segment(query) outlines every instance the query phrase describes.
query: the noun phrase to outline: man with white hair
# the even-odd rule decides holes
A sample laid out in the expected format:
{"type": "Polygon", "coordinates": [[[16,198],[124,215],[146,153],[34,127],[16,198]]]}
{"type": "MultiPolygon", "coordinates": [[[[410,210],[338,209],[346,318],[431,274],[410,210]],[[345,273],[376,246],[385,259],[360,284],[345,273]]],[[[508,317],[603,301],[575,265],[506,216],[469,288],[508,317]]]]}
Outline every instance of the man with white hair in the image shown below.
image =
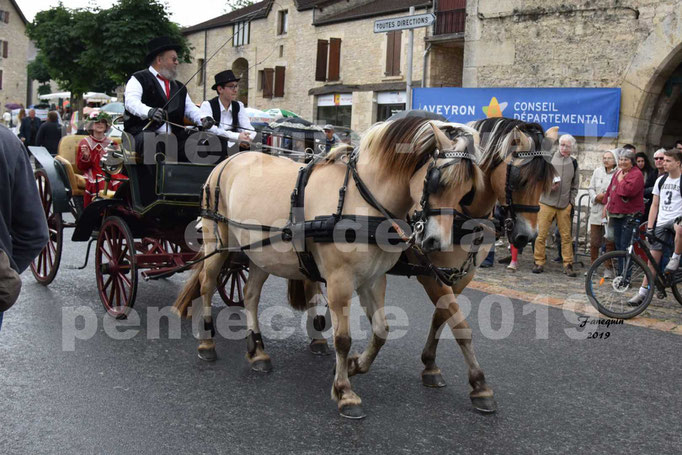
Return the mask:
{"type": "Polygon", "coordinates": [[[571,236],[571,213],[578,190],[579,180],[579,171],[577,162],[570,154],[576,147],[576,141],[573,136],[566,134],[559,139],[559,149],[552,158],[552,163],[557,173],[551,190],[543,194],[540,199],[540,210],[538,214],[538,234],[535,245],[533,273],[542,273],[546,262],[545,249],[545,244],[548,232],[553,220],[556,219],[561,238],[561,250],[563,258],[564,272],[567,276],[573,277],[577,276],[572,266],[574,257],[571,236]]]}

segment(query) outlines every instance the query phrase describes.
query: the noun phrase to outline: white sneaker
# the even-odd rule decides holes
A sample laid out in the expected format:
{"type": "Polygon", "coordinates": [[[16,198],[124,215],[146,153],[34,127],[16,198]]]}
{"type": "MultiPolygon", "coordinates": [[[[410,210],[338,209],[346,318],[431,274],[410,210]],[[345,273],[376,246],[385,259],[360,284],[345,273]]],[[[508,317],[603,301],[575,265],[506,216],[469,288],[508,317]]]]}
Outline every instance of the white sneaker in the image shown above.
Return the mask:
{"type": "Polygon", "coordinates": [[[518,268],[518,262],[512,261],[506,268],[511,271],[516,272],[518,268]]]}
{"type": "Polygon", "coordinates": [[[640,305],[644,300],[646,296],[641,294],[639,292],[627,302],[629,306],[631,306],[635,307],[640,305]]]}
{"type": "Polygon", "coordinates": [[[664,271],[667,272],[672,272],[676,271],[679,267],[680,259],[680,257],[675,258],[671,257],[664,271]]]}
{"type": "Polygon", "coordinates": [[[613,277],[613,271],[609,269],[606,269],[604,272],[604,278],[607,279],[612,279],[613,277]]]}

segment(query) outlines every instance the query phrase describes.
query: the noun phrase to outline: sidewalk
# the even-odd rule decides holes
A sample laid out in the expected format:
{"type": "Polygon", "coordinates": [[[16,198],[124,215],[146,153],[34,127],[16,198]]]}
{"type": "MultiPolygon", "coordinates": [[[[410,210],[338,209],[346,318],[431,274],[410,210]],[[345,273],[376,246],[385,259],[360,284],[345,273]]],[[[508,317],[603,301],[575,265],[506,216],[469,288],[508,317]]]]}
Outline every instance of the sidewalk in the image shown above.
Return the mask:
{"type": "MultiPolygon", "coordinates": [[[[492,268],[479,268],[473,281],[468,287],[491,293],[505,295],[509,297],[560,308],[570,309],[578,313],[604,318],[588,301],[585,291],[585,280],[584,273],[590,265],[590,259],[582,256],[577,259],[583,262],[584,266],[576,265],[575,270],[578,276],[574,278],[566,276],[563,272],[563,265],[552,261],[556,254],[556,248],[546,248],[549,260],[544,267],[544,274],[532,274],[533,259],[531,247],[526,248],[523,255],[519,255],[519,269],[515,272],[506,269],[506,264],[498,264],[499,259],[509,256],[506,246],[496,247],[495,263],[492,268]]],[[[674,333],[682,335],[682,307],[668,290],[668,297],[664,301],[655,297],[646,310],[635,318],[625,321],[625,323],[674,333]]]]}

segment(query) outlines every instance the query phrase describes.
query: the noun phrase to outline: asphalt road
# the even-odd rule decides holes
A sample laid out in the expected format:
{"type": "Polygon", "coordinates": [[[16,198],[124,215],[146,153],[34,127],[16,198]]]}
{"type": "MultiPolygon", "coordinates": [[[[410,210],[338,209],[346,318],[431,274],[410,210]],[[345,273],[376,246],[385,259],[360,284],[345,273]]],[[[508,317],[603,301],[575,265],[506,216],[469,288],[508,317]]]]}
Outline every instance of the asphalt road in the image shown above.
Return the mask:
{"type": "MultiPolygon", "coordinates": [[[[112,454],[181,453],[541,453],[682,453],[682,435],[680,431],[682,337],[629,325],[579,327],[572,313],[519,301],[491,305],[492,298],[474,290],[464,293],[471,301],[471,317],[477,356],[496,395],[498,413],[483,416],[472,409],[463,358],[454,340],[441,340],[438,360],[448,386],[442,389],[424,388],[420,381],[420,356],[432,309],[417,281],[391,276],[387,294],[394,327],[402,330],[403,336],[387,343],[368,374],[352,378],[354,390],[362,397],[367,418],[358,422],[340,418],[330,397],[334,356],[317,357],[308,352],[300,313],[286,315],[284,282],[276,277],[267,281],[260,310],[269,315],[277,311],[264,340],[275,370],[267,376],[250,371],[244,356],[245,341],[218,339],[218,362],[209,365],[198,359],[189,321],[183,321],[180,337],[171,337],[165,321],[156,340],[148,323],[151,312],[172,303],[186,275],[155,282],[140,282],[136,307],[140,316],[139,331],[129,340],[116,340],[107,334],[109,319],[98,300],[92,263],[84,272],[64,267],[48,289],[35,283],[29,272],[24,274],[24,290],[17,305],[7,312],[0,336],[0,454],[103,453],[112,454]],[[83,335],[92,324],[97,328],[89,339],[74,339],[74,332],[83,335]],[[602,338],[586,339],[587,331],[602,333],[602,338]],[[90,315],[75,322],[74,312],[90,315]]],[[[63,265],[78,264],[84,255],[84,245],[67,243],[63,265]]],[[[354,330],[354,352],[363,349],[368,325],[364,320],[354,330]]],[[[225,308],[215,296],[215,313],[225,308]]]]}

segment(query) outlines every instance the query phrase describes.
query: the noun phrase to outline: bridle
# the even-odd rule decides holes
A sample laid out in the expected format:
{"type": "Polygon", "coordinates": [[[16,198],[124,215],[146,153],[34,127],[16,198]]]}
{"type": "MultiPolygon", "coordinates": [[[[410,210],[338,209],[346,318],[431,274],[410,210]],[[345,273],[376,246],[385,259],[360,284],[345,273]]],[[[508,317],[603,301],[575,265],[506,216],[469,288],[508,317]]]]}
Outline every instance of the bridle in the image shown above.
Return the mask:
{"type": "Polygon", "coordinates": [[[517,166],[512,163],[514,159],[532,159],[538,157],[553,157],[551,151],[545,151],[541,150],[539,151],[517,152],[515,151],[511,153],[511,158],[507,164],[505,190],[505,205],[501,206],[502,212],[504,216],[503,226],[504,230],[509,238],[515,226],[517,213],[538,213],[540,209],[540,205],[531,205],[515,204],[513,201],[513,191],[516,189],[515,184],[518,179],[519,168],[530,163],[525,163],[521,166],[517,166]]]}

